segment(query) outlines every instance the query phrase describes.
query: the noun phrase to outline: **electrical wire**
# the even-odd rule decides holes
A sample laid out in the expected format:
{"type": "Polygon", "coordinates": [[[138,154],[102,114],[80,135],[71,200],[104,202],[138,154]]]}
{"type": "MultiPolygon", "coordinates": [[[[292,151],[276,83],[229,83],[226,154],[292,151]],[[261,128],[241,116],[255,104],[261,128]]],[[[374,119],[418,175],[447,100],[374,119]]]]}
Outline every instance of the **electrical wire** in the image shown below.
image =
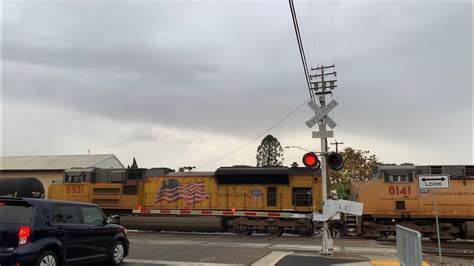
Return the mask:
{"type": "Polygon", "coordinates": [[[335,65],[334,47],[333,28],[333,15],[332,4],[332,0],[329,0],[330,8],[330,21],[331,39],[332,53],[333,65],[335,65]]]}
{"type": "Polygon", "coordinates": [[[311,22],[313,37],[315,52],[315,61],[317,67],[318,65],[317,45],[316,38],[316,32],[315,28],[316,28],[313,18],[313,16],[311,0],[308,0],[310,12],[311,18],[311,22]]]}
{"type": "Polygon", "coordinates": [[[196,170],[198,170],[218,162],[240,151],[248,146],[258,140],[265,135],[282,123],[292,115],[298,110],[305,104],[309,101],[309,99],[305,99],[305,100],[290,112],[264,132],[255,137],[253,140],[241,146],[235,150],[223,156],[206,163],[201,166],[197,167],[196,170]]]}
{"type": "MultiPolygon", "coordinates": [[[[305,31],[303,25],[300,26],[302,27],[299,27],[301,30],[300,36],[302,41],[302,47],[311,47],[309,46],[308,45],[308,41],[307,36],[308,36],[305,31]]],[[[296,17],[301,17],[301,13],[302,14],[299,8],[298,9],[298,5],[294,5],[295,9],[295,13],[296,17]]],[[[312,65],[312,56],[311,49],[307,49],[309,61],[310,65],[312,65]]],[[[311,69],[308,69],[308,73],[309,71],[311,69]]]]}
{"type": "Polygon", "coordinates": [[[307,65],[306,58],[304,51],[304,48],[302,44],[298,23],[294,6],[293,0],[289,0],[290,11],[291,11],[293,23],[295,30],[295,32],[299,49],[301,60],[302,60],[303,68],[305,75],[307,85],[311,100],[315,98],[311,89],[309,73],[307,65]]]}

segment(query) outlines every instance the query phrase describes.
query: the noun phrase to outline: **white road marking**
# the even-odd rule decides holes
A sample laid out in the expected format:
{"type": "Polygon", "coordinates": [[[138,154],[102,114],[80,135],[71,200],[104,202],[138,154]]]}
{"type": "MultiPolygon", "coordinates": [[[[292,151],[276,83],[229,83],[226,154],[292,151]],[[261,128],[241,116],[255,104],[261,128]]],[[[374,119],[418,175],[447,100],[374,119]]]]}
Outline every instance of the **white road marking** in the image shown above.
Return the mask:
{"type": "Polygon", "coordinates": [[[335,264],[331,264],[331,266],[373,266],[373,264],[369,261],[365,261],[363,262],[355,262],[345,263],[335,264]]]}
{"type": "Polygon", "coordinates": [[[349,247],[344,247],[345,251],[348,252],[368,252],[373,253],[373,252],[377,253],[384,252],[392,253],[396,253],[396,249],[390,248],[367,248],[349,247]]]}
{"type": "MultiPolygon", "coordinates": [[[[181,240],[166,240],[130,239],[130,242],[138,244],[155,245],[163,245],[168,246],[172,245],[181,246],[194,246],[217,247],[224,247],[233,248],[237,247],[246,248],[265,248],[278,250],[301,251],[317,251],[321,250],[321,245],[295,244],[279,244],[251,242],[235,242],[213,241],[203,241],[181,240]]],[[[361,253],[396,253],[396,249],[394,248],[365,247],[347,246],[334,246],[334,251],[338,252],[342,250],[346,252],[361,253]]]]}
{"type": "Polygon", "coordinates": [[[272,266],[279,262],[281,259],[288,255],[293,254],[293,252],[288,252],[274,251],[272,252],[266,256],[251,264],[253,266],[272,266]]]}
{"type": "Polygon", "coordinates": [[[232,264],[212,263],[203,263],[195,262],[175,261],[155,260],[132,259],[131,259],[124,259],[124,262],[129,263],[147,264],[162,265],[175,265],[196,266],[241,266],[245,264],[232,264]]]}
{"type": "Polygon", "coordinates": [[[141,240],[135,239],[130,239],[129,241],[133,243],[145,244],[158,245],[197,245],[205,243],[205,241],[182,240],[153,240],[145,239],[141,240]]]}
{"type": "Polygon", "coordinates": [[[271,245],[270,243],[260,243],[236,242],[225,242],[214,241],[210,242],[207,242],[199,245],[207,246],[211,246],[230,247],[239,247],[258,248],[263,248],[267,247],[271,245]]]}
{"type": "MultiPolygon", "coordinates": [[[[294,250],[306,250],[317,251],[321,250],[322,247],[319,245],[306,245],[288,244],[277,244],[273,245],[269,248],[275,249],[294,250]]],[[[336,250],[336,248],[338,247],[334,247],[335,252],[336,250]]]]}

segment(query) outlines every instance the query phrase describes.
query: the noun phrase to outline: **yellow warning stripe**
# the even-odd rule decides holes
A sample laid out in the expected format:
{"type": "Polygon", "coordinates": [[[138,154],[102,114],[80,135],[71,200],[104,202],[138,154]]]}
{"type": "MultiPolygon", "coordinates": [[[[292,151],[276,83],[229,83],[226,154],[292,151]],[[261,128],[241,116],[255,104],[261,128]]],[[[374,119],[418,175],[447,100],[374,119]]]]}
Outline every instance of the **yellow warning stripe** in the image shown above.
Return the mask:
{"type": "MultiPolygon", "coordinates": [[[[388,261],[376,260],[372,260],[371,263],[373,265],[382,266],[399,265],[400,265],[400,262],[398,261],[388,261]]],[[[423,261],[422,266],[429,266],[429,263],[423,261]]]]}

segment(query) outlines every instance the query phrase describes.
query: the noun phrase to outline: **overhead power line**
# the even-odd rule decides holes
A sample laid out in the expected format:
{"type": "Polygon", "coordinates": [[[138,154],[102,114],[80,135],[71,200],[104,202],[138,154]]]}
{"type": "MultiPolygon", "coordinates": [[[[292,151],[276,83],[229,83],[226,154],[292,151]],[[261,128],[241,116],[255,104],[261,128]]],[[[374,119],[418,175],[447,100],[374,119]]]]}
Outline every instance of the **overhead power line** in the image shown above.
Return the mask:
{"type": "Polygon", "coordinates": [[[318,52],[317,48],[316,35],[316,26],[314,22],[312,8],[311,0],[308,0],[310,13],[311,17],[311,22],[313,37],[315,52],[314,51],[315,57],[315,63],[317,67],[318,65],[318,56],[317,52],[318,52]]]}
{"type": "Polygon", "coordinates": [[[305,104],[309,101],[309,99],[305,99],[305,100],[290,112],[264,132],[255,137],[254,139],[244,145],[241,146],[235,150],[225,155],[215,159],[202,165],[202,166],[197,167],[196,170],[198,170],[218,162],[223,160],[236,153],[240,151],[261,138],[282,123],[292,115],[298,110],[305,104]]]}
{"type": "Polygon", "coordinates": [[[335,65],[334,47],[333,29],[333,15],[332,4],[332,0],[329,0],[330,10],[330,25],[331,39],[332,53],[333,65],[335,65]]]}
{"type": "Polygon", "coordinates": [[[306,58],[304,51],[304,48],[302,42],[301,35],[299,29],[297,18],[294,6],[293,0],[289,0],[290,11],[291,11],[293,23],[294,27],[300,54],[301,60],[302,60],[303,68],[310,97],[313,100],[314,96],[311,89],[309,73],[307,65],[306,58]]]}

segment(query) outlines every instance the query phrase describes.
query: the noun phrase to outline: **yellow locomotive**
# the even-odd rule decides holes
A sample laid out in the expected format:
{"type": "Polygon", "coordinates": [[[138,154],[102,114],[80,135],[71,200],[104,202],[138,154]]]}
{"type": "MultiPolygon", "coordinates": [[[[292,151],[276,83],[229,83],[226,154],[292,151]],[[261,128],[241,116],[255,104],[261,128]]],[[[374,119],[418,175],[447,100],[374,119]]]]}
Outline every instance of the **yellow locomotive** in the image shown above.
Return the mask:
{"type": "Polygon", "coordinates": [[[53,183],[49,189],[48,198],[55,199],[97,203],[108,215],[120,215],[120,224],[140,229],[169,230],[229,230],[245,236],[257,230],[280,236],[285,231],[306,235],[314,232],[310,214],[321,209],[321,184],[320,171],[315,171],[304,168],[270,167],[222,167],[213,172],[175,172],[167,168],[139,169],[71,169],[65,171],[63,183],[53,183]]]}
{"type": "MultiPolygon", "coordinates": [[[[210,231],[232,231],[245,236],[253,231],[265,232],[275,235],[281,235],[284,231],[307,235],[312,234],[319,224],[312,221],[312,212],[321,212],[321,183],[320,172],[304,168],[289,168],[283,167],[267,168],[241,167],[222,167],[213,172],[176,172],[167,168],[137,169],[70,169],[65,171],[63,182],[52,184],[49,189],[48,197],[54,199],[91,202],[100,205],[106,214],[118,216],[120,223],[131,228],[157,230],[210,231]]],[[[438,204],[440,227],[440,238],[444,240],[459,238],[474,238],[474,166],[423,166],[404,165],[400,166],[380,166],[373,179],[365,182],[353,182],[351,190],[353,200],[364,204],[363,217],[344,215],[342,220],[331,222],[333,230],[338,230],[347,236],[383,237],[395,234],[395,225],[400,224],[422,232],[427,237],[436,238],[435,217],[431,194],[435,192],[438,204]],[[441,174],[449,175],[451,179],[451,189],[432,191],[420,191],[418,184],[418,175],[441,174]]]]}
{"type": "Polygon", "coordinates": [[[368,237],[380,237],[395,234],[395,225],[399,224],[420,231],[424,236],[436,239],[435,214],[432,193],[436,193],[440,226],[440,238],[444,240],[459,238],[474,238],[474,166],[452,165],[424,166],[400,165],[398,166],[380,166],[374,179],[369,181],[353,183],[351,191],[354,200],[364,204],[363,216],[359,218],[358,227],[358,234],[368,237]],[[427,191],[419,188],[418,175],[450,175],[450,188],[427,191]]]}

